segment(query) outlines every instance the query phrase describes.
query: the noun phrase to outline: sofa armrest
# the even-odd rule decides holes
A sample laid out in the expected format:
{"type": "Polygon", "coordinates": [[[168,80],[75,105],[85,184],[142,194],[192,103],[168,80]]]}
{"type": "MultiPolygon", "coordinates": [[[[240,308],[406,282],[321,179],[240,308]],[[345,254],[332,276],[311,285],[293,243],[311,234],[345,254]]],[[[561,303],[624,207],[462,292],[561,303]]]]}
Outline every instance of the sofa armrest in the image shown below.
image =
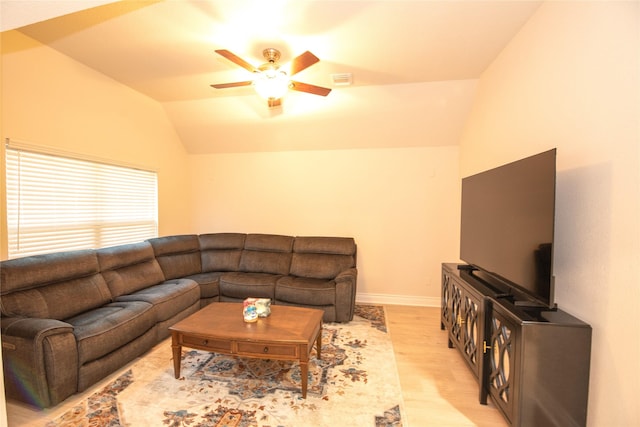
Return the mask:
{"type": "Polygon", "coordinates": [[[73,333],[73,326],[65,322],[54,319],[31,318],[17,317],[4,317],[0,320],[0,324],[3,338],[6,336],[36,340],[40,337],[61,333],[69,332],[73,333]]]}
{"type": "Polygon", "coordinates": [[[336,287],[336,322],[347,322],[352,320],[354,313],[356,292],[357,274],[357,268],[354,267],[341,272],[335,277],[336,287]]]}
{"type": "Polygon", "coordinates": [[[338,274],[334,280],[337,282],[346,281],[353,282],[354,286],[357,278],[357,269],[355,268],[350,268],[348,269],[343,271],[338,274]]]}
{"type": "Polygon", "coordinates": [[[40,407],[52,407],[77,391],[78,375],[78,362],[77,347],[72,325],[53,319],[7,317],[0,320],[2,335],[2,352],[5,387],[8,396],[40,407]]]}

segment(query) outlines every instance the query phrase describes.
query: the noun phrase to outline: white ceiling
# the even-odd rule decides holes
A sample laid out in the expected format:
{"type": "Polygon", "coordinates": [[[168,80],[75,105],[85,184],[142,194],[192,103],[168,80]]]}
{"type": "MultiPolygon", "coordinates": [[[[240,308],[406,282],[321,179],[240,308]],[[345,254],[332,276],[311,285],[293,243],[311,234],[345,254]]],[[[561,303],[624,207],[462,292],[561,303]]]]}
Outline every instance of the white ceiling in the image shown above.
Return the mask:
{"type": "Polygon", "coordinates": [[[0,0],[0,31],[6,31],[21,27],[30,24],[63,15],[86,9],[100,5],[113,2],[115,0],[0,0]]]}
{"type": "MultiPolygon", "coordinates": [[[[450,82],[441,96],[464,98],[474,87],[460,81],[477,79],[540,5],[542,1],[493,1],[311,0],[233,0],[167,0],[163,1],[120,1],[65,15],[19,28],[21,32],[162,103],[188,151],[196,153],[259,150],[258,140],[235,149],[229,146],[230,135],[245,134],[248,124],[264,130],[287,123],[333,122],[347,118],[377,117],[393,108],[430,108],[422,103],[405,102],[413,90],[417,95],[442,90],[442,82],[450,82]],[[210,84],[252,79],[249,72],[215,53],[215,49],[228,49],[256,66],[264,62],[261,53],[268,46],[282,51],[281,63],[286,64],[294,57],[308,49],[320,58],[320,62],[296,75],[296,80],[333,88],[327,98],[292,91],[284,98],[282,107],[270,110],[251,88],[213,89],[210,84]],[[332,86],[332,73],[353,73],[353,86],[332,86]],[[211,137],[223,133],[225,138],[211,137]]],[[[457,99],[464,104],[469,99],[457,99]]]]}

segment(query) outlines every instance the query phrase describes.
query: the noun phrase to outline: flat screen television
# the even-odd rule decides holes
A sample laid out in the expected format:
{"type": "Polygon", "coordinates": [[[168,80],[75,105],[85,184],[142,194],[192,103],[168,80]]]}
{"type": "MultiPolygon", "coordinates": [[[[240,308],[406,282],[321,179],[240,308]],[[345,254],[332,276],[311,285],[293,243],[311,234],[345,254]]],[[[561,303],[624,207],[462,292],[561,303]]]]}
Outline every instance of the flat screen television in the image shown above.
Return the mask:
{"type": "Polygon", "coordinates": [[[468,273],[488,283],[493,287],[513,298],[516,304],[554,308],[553,251],[555,206],[556,162],[556,148],[542,153],[464,178],[462,182],[461,216],[460,257],[469,266],[468,273]]]}

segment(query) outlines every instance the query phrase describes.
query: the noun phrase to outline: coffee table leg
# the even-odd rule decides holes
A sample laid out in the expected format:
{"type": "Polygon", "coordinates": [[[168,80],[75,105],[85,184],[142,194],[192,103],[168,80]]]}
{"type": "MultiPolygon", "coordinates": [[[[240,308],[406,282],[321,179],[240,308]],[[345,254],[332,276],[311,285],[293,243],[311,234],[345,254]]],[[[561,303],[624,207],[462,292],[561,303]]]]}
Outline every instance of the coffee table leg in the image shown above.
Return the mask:
{"type": "Polygon", "coordinates": [[[300,363],[301,373],[301,382],[302,396],[305,400],[306,398],[307,393],[308,373],[308,361],[302,361],[301,359],[300,363]]]}
{"type": "Polygon", "coordinates": [[[322,327],[320,327],[320,328],[316,342],[317,360],[321,360],[322,333],[322,327]]]}
{"type": "Polygon", "coordinates": [[[173,355],[174,371],[174,375],[177,380],[180,377],[181,361],[181,346],[179,342],[177,334],[172,333],[172,349],[173,355]]]}
{"type": "MultiPolygon", "coordinates": [[[[300,359],[301,377],[301,382],[302,396],[305,400],[307,395],[308,379],[308,363],[309,355],[306,355],[306,357],[300,359]]],[[[315,341],[316,343],[317,359],[320,360],[321,358],[321,348],[322,328],[321,326],[317,337],[315,341]]],[[[300,354],[307,354],[304,352],[300,354]]],[[[303,348],[300,349],[303,350],[303,348]]]]}

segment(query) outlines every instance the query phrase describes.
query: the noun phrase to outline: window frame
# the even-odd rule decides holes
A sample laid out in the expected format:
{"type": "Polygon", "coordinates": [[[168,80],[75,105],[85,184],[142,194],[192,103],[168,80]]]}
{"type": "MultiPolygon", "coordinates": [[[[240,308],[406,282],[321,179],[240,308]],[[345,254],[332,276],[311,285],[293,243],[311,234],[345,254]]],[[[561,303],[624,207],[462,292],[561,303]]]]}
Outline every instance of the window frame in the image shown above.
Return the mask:
{"type": "Polygon", "coordinates": [[[87,156],[39,147],[7,140],[5,152],[5,184],[8,258],[13,258],[68,250],[91,249],[141,241],[158,236],[158,172],[152,170],[87,156]]]}

